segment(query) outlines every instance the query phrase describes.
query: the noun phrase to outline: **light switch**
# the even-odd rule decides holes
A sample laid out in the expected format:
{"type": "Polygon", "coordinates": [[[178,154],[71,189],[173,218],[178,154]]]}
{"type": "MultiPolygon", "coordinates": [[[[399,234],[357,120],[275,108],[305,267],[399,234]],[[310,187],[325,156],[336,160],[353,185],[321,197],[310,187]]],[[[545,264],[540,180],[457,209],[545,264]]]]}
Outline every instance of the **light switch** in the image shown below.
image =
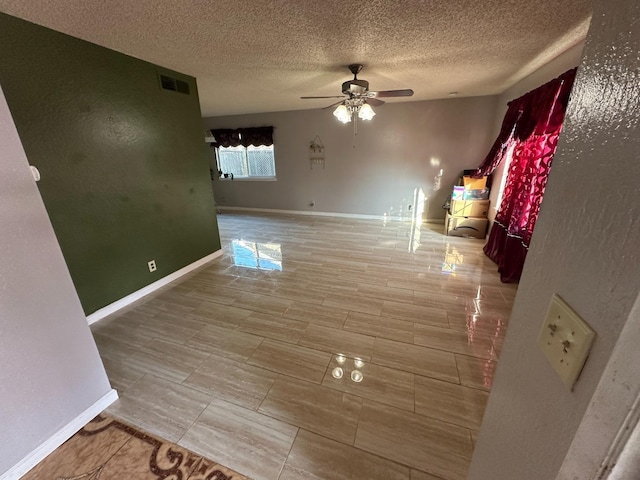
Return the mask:
{"type": "Polygon", "coordinates": [[[550,304],[538,338],[538,345],[560,377],[567,386],[572,389],[582,370],[594,341],[596,333],[574,310],[555,293],[550,304]]]}

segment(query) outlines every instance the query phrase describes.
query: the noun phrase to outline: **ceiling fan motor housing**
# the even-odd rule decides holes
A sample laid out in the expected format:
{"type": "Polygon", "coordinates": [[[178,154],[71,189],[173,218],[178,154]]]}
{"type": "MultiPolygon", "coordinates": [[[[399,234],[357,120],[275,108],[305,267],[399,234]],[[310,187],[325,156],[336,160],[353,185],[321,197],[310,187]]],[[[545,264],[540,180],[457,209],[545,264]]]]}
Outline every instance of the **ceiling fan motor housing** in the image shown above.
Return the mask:
{"type": "Polygon", "coordinates": [[[346,95],[350,95],[354,94],[357,95],[361,95],[365,94],[368,90],[369,86],[369,82],[365,80],[358,79],[355,79],[344,82],[342,85],[342,92],[346,95]]]}

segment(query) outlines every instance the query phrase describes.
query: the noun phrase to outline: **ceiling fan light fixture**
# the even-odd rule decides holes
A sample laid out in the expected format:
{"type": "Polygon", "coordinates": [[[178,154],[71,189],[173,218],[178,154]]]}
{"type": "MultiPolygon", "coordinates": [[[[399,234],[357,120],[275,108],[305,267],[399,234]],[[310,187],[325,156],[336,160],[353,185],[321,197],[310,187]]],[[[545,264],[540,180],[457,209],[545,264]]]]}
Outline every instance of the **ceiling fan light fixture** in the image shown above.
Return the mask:
{"type": "Polygon", "coordinates": [[[343,123],[347,123],[351,121],[351,114],[348,109],[344,104],[340,104],[334,111],[333,114],[339,121],[343,123]]]}
{"type": "Polygon", "coordinates": [[[359,108],[358,113],[358,117],[363,120],[371,120],[376,114],[372,107],[369,104],[365,103],[359,108]]]}

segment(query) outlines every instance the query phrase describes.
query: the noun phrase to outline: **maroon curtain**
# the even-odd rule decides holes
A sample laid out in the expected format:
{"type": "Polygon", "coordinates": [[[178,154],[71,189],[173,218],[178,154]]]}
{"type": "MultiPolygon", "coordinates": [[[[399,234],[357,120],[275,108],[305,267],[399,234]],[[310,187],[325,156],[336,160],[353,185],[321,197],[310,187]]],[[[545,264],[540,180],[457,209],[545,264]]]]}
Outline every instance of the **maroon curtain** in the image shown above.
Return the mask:
{"type": "Polygon", "coordinates": [[[522,114],[519,99],[509,103],[507,112],[504,117],[500,132],[490,151],[478,169],[474,172],[473,176],[478,177],[487,176],[493,173],[503,160],[507,152],[514,133],[515,127],[522,114]]]}
{"type": "Polygon", "coordinates": [[[273,145],[273,126],[267,127],[244,128],[234,129],[216,129],[210,130],[216,141],[211,145],[214,147],[236,147],[241,145],[245,147],[252,145],[257,146],[263,145],[268,146],[273,145]]]}
{"type": "Polygon", "coordinates": [[[246,147],[251,145],[256,146],[268,146],[273,145],[273,127],[269,126],[270,127],[261,127],[240,129],[242,136],[242,144],[246,147]]]}
{"type": "Polygon", "coordinates": [[[476,173],[490,174],[503,159],[506,152],[511,152],[511,159],[501,203],[490,233],[489,239],[483,251],[497,263],[502,282],[515,282],[519,281],[535,224],[537,219],[553,157],[562,127],[565,111],[577,69],[573,69],[537,89],[510,103],[501,134],[507,131],[511,132],[498,140],[492,149],[493,157],[488,156],[476,173]]]}
{"type": "Polygon", "coordinates": [[[211,146],[218,147],[236,147],[241,145],[240,130],[224,129],[215,129],[210,131],[215,138],[215,142],[211,146]]]}

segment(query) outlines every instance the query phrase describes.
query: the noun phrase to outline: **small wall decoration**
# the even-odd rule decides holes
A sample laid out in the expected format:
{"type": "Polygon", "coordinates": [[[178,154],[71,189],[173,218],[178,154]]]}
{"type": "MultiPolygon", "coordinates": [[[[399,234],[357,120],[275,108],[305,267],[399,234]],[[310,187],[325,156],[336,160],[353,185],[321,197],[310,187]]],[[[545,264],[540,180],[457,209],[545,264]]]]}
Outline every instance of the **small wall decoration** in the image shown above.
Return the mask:
{"type": "Polygon", "coordinates": [[[325,165],[324,150],[324,146],[318,134],[310,143],[309,149],[310,167],[312,170],[314,165],[320,166],[324,169],[325,165]]]}

